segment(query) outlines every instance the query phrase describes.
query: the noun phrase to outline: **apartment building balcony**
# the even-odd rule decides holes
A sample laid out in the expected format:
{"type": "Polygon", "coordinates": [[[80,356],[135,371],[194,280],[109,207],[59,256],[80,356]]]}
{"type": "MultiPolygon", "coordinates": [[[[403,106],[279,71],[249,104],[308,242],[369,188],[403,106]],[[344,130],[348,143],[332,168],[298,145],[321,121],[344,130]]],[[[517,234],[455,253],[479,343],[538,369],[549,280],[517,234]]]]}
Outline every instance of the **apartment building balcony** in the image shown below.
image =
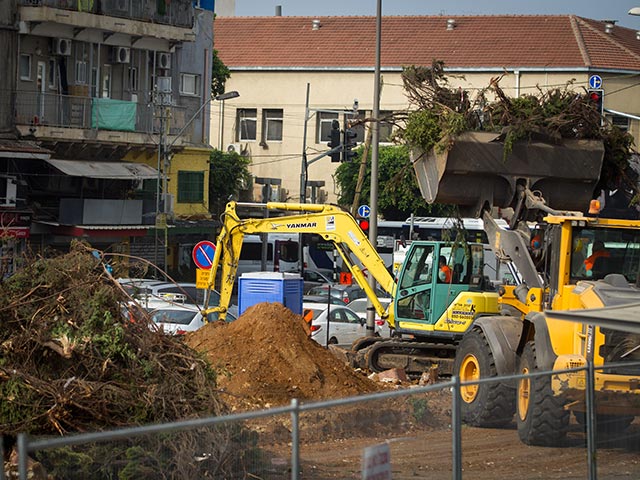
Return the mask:
{"type": "Polygon", "coordinates": [[[166,42],[166,47],[170,49],[172,42],[193,41],[195,35],[192,29],[194,20],[193,6],[191,0],[173,0],[169,1],[147,0],[19,0],[19,19],[20,33],[74,39],[81,41],[105,41],[115,35],[129,39],[123,43],[121,38],[119,42],[137,48],[153,48],[145,40],[153,39],[166,42]]]}
{"type": "Polygon", "coordinates": [[[61,144],[65,144],[65,158],[94,158],[98,157],[108,160],[122,158],[128,151],[144,149],[156,150],[162,125],[161,116],[165,117],[164,130],[168,143],[178,147],[191,143],[198,143],[202,141],[198,136],[194,123],[189,121],[199,108],[194,105],[173,105],[158,106],[154,103],[53,93],[36,93],[32,91],[17,91],[12,93],[11,101],[14,106],[16,128],[23,137],[37,140],[43,148],[54,150],[61,144]],[[100,149],[100,153],[91,150],[100,149]]]}

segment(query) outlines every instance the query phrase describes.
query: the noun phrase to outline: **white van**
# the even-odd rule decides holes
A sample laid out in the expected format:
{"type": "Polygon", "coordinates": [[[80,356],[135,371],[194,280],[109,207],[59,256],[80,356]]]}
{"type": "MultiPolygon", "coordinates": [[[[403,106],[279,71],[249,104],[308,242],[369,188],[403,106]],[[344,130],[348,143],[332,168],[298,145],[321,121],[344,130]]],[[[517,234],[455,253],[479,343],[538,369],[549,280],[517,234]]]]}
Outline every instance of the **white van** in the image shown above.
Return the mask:
{"type": "MultiPolygon", "coordinates": [[[[283,272],[291,272],[299,269],[298,259],[299,253],[298,234],[281,234],[273,233],[267,235],[267,267],[266,271],[283,272]]],[[[262,239],[260,235],[245,235],[242,248],[240,255],[237,273],[238,277],[244,273],[262,271],[262,239]]]]}

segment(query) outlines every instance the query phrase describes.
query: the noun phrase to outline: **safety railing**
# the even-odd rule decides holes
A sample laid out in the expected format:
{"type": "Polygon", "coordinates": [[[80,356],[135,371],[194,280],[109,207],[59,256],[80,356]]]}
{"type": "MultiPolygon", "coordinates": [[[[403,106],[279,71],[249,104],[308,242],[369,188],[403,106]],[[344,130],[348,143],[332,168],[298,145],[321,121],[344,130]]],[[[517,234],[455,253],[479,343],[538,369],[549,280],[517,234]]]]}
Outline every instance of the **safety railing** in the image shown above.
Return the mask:
{"type": "Polygon", "coordinates": [[[148,102],[136,102],[105,98],[95,98],[84,96],[19,91],[13,93],[16,123],[20,125],[29,125],[35,128],[39,126],[101,130],[128,131],[151,134],[159,134],[161,126],[161,115],[166,119],[165,132],[169,134],[178,134],[186,125],[187,129],[183,134],[187,139],[193,134],[193,125],[187,125],[192,109],[181,105],[173,105],[160,107],[169,111],[160,112],[158,107],[148,102]]]}
{"type": "MultiPolygon", "coordinates": [[[[129,478],[251,478],[274,479],[385,478],[476,479],[515,478],[524,479],[574,479],[639,478],[640,425],[632,416],[621,414],[625,403],[616,405],[618,413],[597,414],[599,401],[611,403],[612,391],[595,391],[598,368],[589,363],[586,367],[483,379],[461,383],[457,377],[437,384],[312,403],[302,403],[294,399],[288,406],[216,417],[51,438],[35,438],[22,433],[17,440],[19,479],[31,478],[36,467],[57,478],[117,478],[125,472],[129,478]],[[555,411],[558,428],[563,428],[562,448],[531,447],[518,440],[520,433],[514,422],[496,429],[479,429],[462,424],[461,387],[481,387],[497,382],[512,386],[518,401],[540,402],[538,387],[527,391],[526,385],[542,385],[536,380],[562,381],[577,374],[587,386],[580,392],[585,412],[571,414],[567,408],[555,411]],[[522,378],[524,387],[516,388],[522,378]]],[[[616,366],[610,363],[600,373],[605,374],[616,366]]],[[[637,368],[640,362],[627,363],[623,366],[637,368]]]]}

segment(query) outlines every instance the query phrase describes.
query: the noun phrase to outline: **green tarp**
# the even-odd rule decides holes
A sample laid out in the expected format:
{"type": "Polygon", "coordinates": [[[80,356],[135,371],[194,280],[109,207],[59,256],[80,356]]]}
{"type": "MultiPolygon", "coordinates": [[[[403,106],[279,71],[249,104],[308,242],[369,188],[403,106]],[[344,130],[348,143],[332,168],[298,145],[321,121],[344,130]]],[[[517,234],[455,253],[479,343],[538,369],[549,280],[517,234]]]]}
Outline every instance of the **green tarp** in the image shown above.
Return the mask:
{"type": "Polygon", "coordinates": [[[135,131],[136,119],[136,103],[128,101],[105,98],[94,98],[92,101],[92,115],[91,128],[95,128],[108,130],[129,131],[135,131]]]}

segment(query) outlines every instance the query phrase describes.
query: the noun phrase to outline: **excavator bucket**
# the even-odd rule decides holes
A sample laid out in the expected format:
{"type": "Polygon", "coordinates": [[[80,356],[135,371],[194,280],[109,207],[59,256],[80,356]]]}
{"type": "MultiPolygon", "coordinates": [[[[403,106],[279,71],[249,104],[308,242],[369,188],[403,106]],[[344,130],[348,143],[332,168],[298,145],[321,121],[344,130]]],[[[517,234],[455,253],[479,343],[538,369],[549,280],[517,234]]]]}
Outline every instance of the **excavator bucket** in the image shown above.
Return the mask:
{"type": "Polygon", "coordinates": [[[422,195],[428,203],[457,204],[462,215],[478,217],[483,208],[495,206],[505,208],[514,206],[518,184],[526,185],[532,192],[539,192],[549,205],[558,210],[586,211],[600,176],[604,154],[604,147],[601,141],[591,140],[563,140],[559,143],[536,140],[516,142],[511,152],[505,160],[503,136],[488,132],[466,132],[456,138],[452,148],[443,153],[412,151],[411,158],[422,195]]]}

